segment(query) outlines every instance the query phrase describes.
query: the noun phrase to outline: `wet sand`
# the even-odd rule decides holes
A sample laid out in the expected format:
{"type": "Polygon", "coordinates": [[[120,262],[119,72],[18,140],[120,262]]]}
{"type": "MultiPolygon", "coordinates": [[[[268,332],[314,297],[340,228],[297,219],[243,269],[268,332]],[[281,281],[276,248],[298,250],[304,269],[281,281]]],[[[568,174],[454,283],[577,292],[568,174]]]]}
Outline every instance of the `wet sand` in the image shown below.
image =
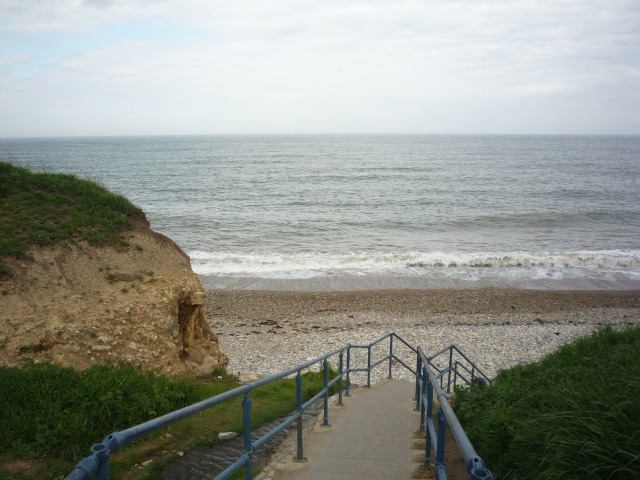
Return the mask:
{"type": "Polygon", "coordinates": [[[570,319],[571,312],[594,313],[603,309],[610,309],[612,314],[624,310],[630,310],[630,316],[640,308],[640,291],[554,291],[495,289],[475,289],[471,290],[401,290],[338,292],[304,292],[211,290],[207,292],[209,319],[223,330],[225,325],[237,325],[243,322],[289,319],[299,319],[302,323],[325,318],[343,316],[346,327],[354,317],[363,318],[370,314],[399,320],[407,316],[420,316],[426,325],[454,315],[486,315],[513,316],[526,315],[532,321],[541,316],[564,316],[570,319]]]}

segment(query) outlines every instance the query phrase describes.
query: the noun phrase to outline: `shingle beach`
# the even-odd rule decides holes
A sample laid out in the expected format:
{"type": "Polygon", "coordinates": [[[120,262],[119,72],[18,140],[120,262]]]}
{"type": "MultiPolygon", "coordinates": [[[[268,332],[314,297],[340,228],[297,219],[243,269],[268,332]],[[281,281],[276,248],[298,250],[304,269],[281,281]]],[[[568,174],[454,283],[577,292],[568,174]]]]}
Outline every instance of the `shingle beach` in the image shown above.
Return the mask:
{"type": "MultiPolygon", "coordinates": [[[[260,375],[275,373],[348,344],[365,344],[393,331],[413,346],[420,345],[427,355],[453,343],[490,376],[519,363],[534,361],[555,350],[560,346],[606,325],[621,327],[640,324],[640,291],[553,291],[496,289],[489,288],[469,290],[408,290],[341,292],[303,292],[211,290],[207,292],[207,310],[210,323],[219,338],[222,351],[229,357],[228,372],[260,375]]],[[[387,374],[385,368],[378,368],[373,379],[387,374]]],[[[399,368],[397,376],[409,378],[410,374],[399,368]]]]}

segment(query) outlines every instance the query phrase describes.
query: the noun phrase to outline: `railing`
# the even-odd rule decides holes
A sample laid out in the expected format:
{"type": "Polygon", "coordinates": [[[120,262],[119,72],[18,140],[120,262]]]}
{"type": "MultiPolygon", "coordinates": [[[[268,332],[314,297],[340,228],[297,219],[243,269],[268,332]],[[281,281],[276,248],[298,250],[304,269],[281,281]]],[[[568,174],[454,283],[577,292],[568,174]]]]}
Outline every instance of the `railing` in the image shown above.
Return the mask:
{"type": "Polygon", "coordinates": [[[453,384],[454,390],[459,377],[468,385],[476,384],[481,385],[486,385],[491,383],[491,379],[486,375],[455,345],[449,345],[438,352],[426,358],[430,366],[434,371],[436,378],[439,382],[440,388],[444,390],[444,380],[446,375],[446,393],[451,393],[453,384]]]}
{"type": "MultiPolygon", "coordinates": [[[[426,421],[428,426],[425,464],[429,464],[431,444],[436,452],[436,471],[439,479],[446,479],[444,463],[444,440],[435,434],[432,415],[433,390],[441,404],[443,420],[450,424],[465,459],[472,460],[471,468],[467,467],[472,479],[491,479],[491,475],[473,449],[442,391],[443,377],[447,375],[447,391],[450,391],[452,374],[454,387],[458,377],[468,383],[465,373],[472,379],[481,378],[488,382],[487,377],[453,345],[430,357],[425,357],[421,349],[416,349],[393,332],[365,345],[348,345],[307,362],[159,417],[130,428],[107,435],[102,442],[91,447],[91,454],[80,461],[65,480],[110,480],[109,461],[111,454],[117,452],[127,443],[227,401],[242,395],[244,453],[233,463],[217,476],[214,480],[225,480],[241,469],[245,469],[245,479],[252,480],[252,454],[282,431],[296,423],[297,446],[294,461],[304,461],[302,420],[304,412],[317,401],[323,398],[323,416],[322,425],[329,426],[328,405],[329,389],[338,383],[338,404],[342,406],[343,390],[343,378],[346,382],[345,396],[350,397],[351,374],[366,373],[366,387],[371,388],[371,371],[384,363],[388,364],[387,378],[392,378],[393,368],[400,366],[410,371],[416,378],[416,409],[421,411],[420,431],[424,431],[426,421]],[[296,412],[257,440],[252,439],[251,425],[252,391],[276,381],[293,375],[296,380],[296,412]],[[303,371],[320,364],[323,372],[323,388],[310,400],[303,402],[302,393],[303,371]],[[329,359],[338,356],[338,374],[329,382],[329,359]],[[394,339],[400,342],[400,347],[407,349],[406,358],[399,358],[394,351],[394,339]],[[413,369],[406,359],[417,355],[417,369],[413,369]],[[447,351],[449,360],[448,365],[437,363],[447,351]],[[375,359],[379,354],[388,339],[388,350],[384,349],[383,357],[375,359]],[[465,361],[453,360],[454,352],[465,361]],[[366,367],[355,367],[351,365],[363,365],[366,353],[366,367]],[[456,428],[462,432],[462,446],[456,428]]],[[[437,431],[444,437],[444,422],[437,431]]]]}
{"type": "Polygon", "coordinates": [[[468,384],[476,383],[485,384],[492,382],[455,345],[451,345],[432,356],[427,357],[419,346],[417,350],[416,385],[416,410],[420,410],[420,431],[425,433],[425,443],[424,462],[425,466],[431,466],[431,451],[433,447],[435,459],[435,472],[437,480],[446,480],[445,445],[446,425],[448,424],[465,462],[465,467],[470,476],[470,480],[486,480],[494,478],[482,459],[476,452],[458,420],[449,402],[447,394],[450,393],[452,382],[455,388],[458,377],[462,378],[468,384]],[[438,426],[436,431],[433,412],[434,395],[440,406],[437,413],[438,426]],[[443,367],[438,361],[446,354],[448,361],[443,367]],[[444,378],[447,375],[447,393],[443,391],[444,378]],[[454,359],[454,354],[460,356],[464,362],[454,359]],[[465,372],[470,376],[470,380],[466,380],[465,372]]]}

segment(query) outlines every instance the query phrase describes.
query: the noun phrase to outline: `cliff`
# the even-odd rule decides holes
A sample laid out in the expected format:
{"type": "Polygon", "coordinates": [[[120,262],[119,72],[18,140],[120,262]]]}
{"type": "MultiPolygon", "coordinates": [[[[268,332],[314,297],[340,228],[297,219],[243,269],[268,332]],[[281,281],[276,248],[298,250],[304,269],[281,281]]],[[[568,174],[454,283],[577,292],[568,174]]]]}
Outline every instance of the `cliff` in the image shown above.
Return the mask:
{"type": "Polygon", "coordinates": [[[191,269],[189,258],[172,240],[151,230],[145,219],[139,218],[132,223],[132,228],[122,233],[124,246],[96,246],[84,241],[48,246],[30,247],[25,258],[6,257],[5,261],[13,275],[0,277],[0,366],[19,366],[32,362],[47,362],[82,369],[99,362],[122,362],[169,375],[203,375],[226,365],[227,360],[219,348],[217,338],[206,321],[204,292],[196,276],[191,269]]]}

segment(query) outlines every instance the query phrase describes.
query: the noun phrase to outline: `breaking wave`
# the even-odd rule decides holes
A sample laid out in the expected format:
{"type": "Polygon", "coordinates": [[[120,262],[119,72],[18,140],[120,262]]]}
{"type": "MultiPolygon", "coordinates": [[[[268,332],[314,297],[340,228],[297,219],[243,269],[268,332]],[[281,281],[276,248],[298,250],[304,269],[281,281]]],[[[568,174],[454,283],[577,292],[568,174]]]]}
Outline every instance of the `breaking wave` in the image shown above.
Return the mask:
{"type": "Polygon", "coordinates": [[[304,278],[312,276],[336,274],[366,275],[367,273],[384,274],[406,274],[410,272],[415,275],[435,270],[478,269],[568,269],[577,268],[600,269],[618,269],[640,270],[640,250],[608,250],[603,251],[549,252],[471,253],[423,252],[362,252],[335,254],[316,252],[284,254],[268,253],[242,253],[193,251],[189,253],[194,271],[200,275],[241,276],[252,276],[304,278]]]}

